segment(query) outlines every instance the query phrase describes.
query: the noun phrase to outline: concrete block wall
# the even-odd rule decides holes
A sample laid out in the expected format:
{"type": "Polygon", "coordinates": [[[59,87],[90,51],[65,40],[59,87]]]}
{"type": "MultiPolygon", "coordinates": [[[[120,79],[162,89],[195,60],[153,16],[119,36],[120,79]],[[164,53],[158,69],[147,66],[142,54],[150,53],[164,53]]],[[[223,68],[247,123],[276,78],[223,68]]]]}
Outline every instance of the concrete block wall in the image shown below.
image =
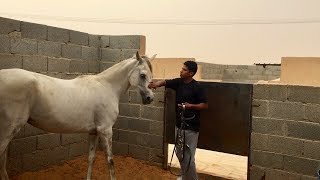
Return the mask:
{"type": "Polygon", "coordinates": [[[264,67],[263,66],[249,65],[222,65],[218,64],[202,63],[201,61],[202,69],[202,73],[201,75],[202,79],[211,79],[220,80],[226,82],[235,82],[254,83],[258,82],[260,80],[271,80],[275,79],[280,78],[280,73],[281,67],[279,66],[274,66],[268,65],[264,67]]]}
{"type": "MultiPolygon", "coordinates": [[[[145,37],[137,35],[121,36],[96,35],[60,28],[20,21],[0,17],[0,69],[15,68],[20,68],[48,75],[54,77],[65,79],[75,78],[80,75],[87,74],[96,74],[110,67],[121,60],[131,57],[139,50],[141,54],[145,54],[145,37]]],[[[9,146],[8,170],[10,174],[14,174],[29,170],[35,170],[49,165],[61,163],[63,161],[88,153],[87,134],[55,134],[45,132],[27,124],[12,141],[9,146]]],[[[138,141],[143,147],[146,143],[142,139],[146,137],[142,133],[149,133],[152,140],[150,143],[159,143],[158,137],[151,134],[161,134],[154,125],[161,125],[161,121],[145,114],[155,109],[153,106],[147,107],[142,107],[139,103],[136,92],[131,90],[130,93],[130,102],[124,103],[120,105],[121,111],[125,116],[121,116],[120,121],[117,126],[122,127],[125,122],[131,118],[136,121],[128,121],[127,128],[122,128],[122,131],[115,128],[114,138],[116,142],[119,139],[124,142],[123,134],[132,136],[131,132],[140,137],[138,141]],[[141,122],[138,118],[132,118],[133,115],[140,115],[140,108],[143,113],[141,122]],[[131,109],[130,113],[126,114],[124,109],[131,109]]],[[[124,154],[130,152],[135,155],[139,154],[144,159],[146,154],[141,154],[140,149],[146,150],[139,146],[133,146],[133,139],[131,139],[130,149],[124,150],[120,149],[121,143],[115,143],[114,150],[119,154],[124,154]]],[[[148,155],[156,160],[156,151],[148,153],[148,155]]],[[[160,144],[153,144],[152,148],[157,148],[160,144]]]]}
{"type": "Polygon", "coordinates": [[[142,105],[140,94],[136,91],[130,89],[127,94],[123,95],[120,101],[119,117],[114,127],[113,148],[115,153],[123,155],[129,155],[135,158],[144,160],[161,165],[163,162],[163,138],[164,116],[164,88],[160,88],[155,91],[155,98],[153,102],[149,105],[142,105]]]}
{"type": "Polygon", "coordinates": [[[280,85],[255,84],[253,90],[252,119],[252,125],[250,157],[250,179],[254,180],[263,179],[271,180],[278,179],[295,179],[299,180],[312,179],[317,180],[317,172],[320,168],[320,120],[319,116],[320,110],[320,87],[280,85]]]}

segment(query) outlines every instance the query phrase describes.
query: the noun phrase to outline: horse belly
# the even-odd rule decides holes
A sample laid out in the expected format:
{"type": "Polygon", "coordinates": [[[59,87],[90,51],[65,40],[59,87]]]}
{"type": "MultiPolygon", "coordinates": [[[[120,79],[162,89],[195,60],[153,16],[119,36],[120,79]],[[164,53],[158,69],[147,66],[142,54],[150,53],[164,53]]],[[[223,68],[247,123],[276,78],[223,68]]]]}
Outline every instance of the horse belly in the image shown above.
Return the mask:
{"type": "Polygon", "coordinates": [[[70,133],[77,132],[89,132],[95,130],[94,117],[94,102],[90,96],[87,92],[76,92],[77,88],[72,88],[68,87],[60,88],[51,87],[47,84],[46,89],[41,90],[36,100],[31,114],[29,123],[37,127],[50,132],[70,133]]]}
{"type": "Polygon", "coordinates": [[[89,114],[79,113],[76,114],[68,112],[66,115],[63,111],[54,115],[50,114],[41,114],[43,115],[35,114],[31,114],[30,118],[28,122],[29,123],[34,126],[49,132],[58,133],[69,133],[84,132],[88,132],[95,131],[95,125],[93,119],[94,119],[93,114],[89,114]]]}

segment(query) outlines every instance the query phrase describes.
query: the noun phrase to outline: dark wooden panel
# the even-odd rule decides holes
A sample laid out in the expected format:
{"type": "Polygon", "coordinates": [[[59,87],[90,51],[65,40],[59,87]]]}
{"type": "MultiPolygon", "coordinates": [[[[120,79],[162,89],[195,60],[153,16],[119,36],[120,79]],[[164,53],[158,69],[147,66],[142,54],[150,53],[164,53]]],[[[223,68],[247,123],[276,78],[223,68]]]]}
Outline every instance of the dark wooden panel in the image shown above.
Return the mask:
{"type": "MultiPolygon", "coordinates": [[[[209,109],[201,112],[201,117],[200,121],[201,123],[198,147],[204,149],[228,153],[247,156],[249,152],[249,138],[251,122],[252,85],[252,84],[219,83],[216,82],[200,82],[205,88],[208,97],[209,109]]],[[[165,141],[168,143],[174,144],[175,107],[175,95],[174,91],[167,89],[166,94],[165,121],[165,141]]]]}

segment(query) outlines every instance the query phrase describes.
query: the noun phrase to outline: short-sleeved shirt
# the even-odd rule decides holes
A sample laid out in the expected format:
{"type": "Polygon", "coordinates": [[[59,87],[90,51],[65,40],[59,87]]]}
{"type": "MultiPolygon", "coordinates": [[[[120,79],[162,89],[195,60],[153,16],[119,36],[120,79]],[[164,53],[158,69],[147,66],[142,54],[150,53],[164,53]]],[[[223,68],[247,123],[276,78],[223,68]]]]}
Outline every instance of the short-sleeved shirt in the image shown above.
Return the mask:
{"type": "MultiPolygon", "coordinates": [[[[192,80],[192,81],[188,83],[184,83],[182,79],[181,78],[178,78],[174,79],[166,80],[166,83],[165,87],[168,88],[172,89],[176,91],[176,126],[180,128],[181,126],[181,115],[180,117],[181,110],[182,109],[178,108],[178,104],[184,103],[186,102],[192,104],[208,103],[207,102],[207,98],[204,90],[200,83],[195,80],[192,80]]],[[[184,113],[186,118],[195,116],[196,117],[189,121],[185,121],[187,122],[187,126],[184,128],[188,129],[193,130],[198,132],[200,127],[200,111],[198,110],[190,109],[186,109],[184,113]]]]}

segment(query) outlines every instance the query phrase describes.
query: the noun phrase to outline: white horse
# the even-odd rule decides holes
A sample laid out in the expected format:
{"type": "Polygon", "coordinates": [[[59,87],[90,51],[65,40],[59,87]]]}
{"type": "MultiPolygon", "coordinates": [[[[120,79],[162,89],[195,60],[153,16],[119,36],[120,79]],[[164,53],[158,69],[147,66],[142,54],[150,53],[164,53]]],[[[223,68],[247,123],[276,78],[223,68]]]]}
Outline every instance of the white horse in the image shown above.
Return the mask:
{"type": "Polygon", "coordinates": [[[114,165],[112,151],[112,127],[116,120],[119,113],[119,103],[120,95],[126,92],[130,86],[138,88],[144,104],[150,104],[154,97],[153,91],[147,87],[152,78],[152,70],[150,61],[154,59],[156,55],[150,58],[146,56],[140,56],[138,52],[131,58],[123,61],[96,75],[81,76],[71,80],[65,80],[54,78],[44,75],[20,69],[6,69],[0,70],[0,180],[9,180],[6,170],[7,146],[12,139],[26,123],[49,132],[58,133],[89,133],[89,150],[87,179],[91,179],[92,171],[92,166],[94,162],[97,142],[99,137],[103,145],[110,173],[111,179],[115,179],[114,165]]]}

